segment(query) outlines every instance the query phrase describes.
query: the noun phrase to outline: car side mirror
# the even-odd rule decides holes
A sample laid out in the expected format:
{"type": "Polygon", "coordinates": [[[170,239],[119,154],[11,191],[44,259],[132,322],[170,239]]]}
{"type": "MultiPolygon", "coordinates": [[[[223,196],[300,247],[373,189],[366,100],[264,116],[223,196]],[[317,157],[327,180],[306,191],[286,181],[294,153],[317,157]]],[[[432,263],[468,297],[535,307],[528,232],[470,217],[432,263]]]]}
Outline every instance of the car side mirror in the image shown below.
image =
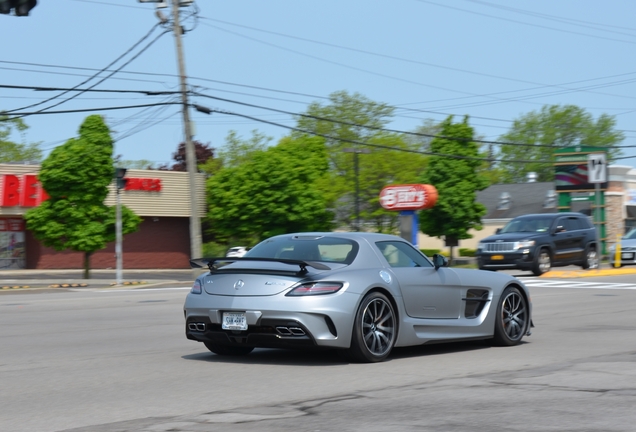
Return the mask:
{"type": "Polygon", "coordinates": [[[435,267],[435,269],[439,269],[441,267],[448,267],[448,260],[443,255],[439,254],[434,254],[433,257],[433,263],[435,267]]]}
{"type": "Polygon", "coordinates": [[[554,231],[555,235],[557,233],[565,232],[566,230],[564,226],[559,225],[559,226],[556,227],[554,231]]]}
{"type": "Polygon", "coordinates": [[[502,230],[502,228],[497,228],[495,232],[496,234],[500,234],[502,230]]]}

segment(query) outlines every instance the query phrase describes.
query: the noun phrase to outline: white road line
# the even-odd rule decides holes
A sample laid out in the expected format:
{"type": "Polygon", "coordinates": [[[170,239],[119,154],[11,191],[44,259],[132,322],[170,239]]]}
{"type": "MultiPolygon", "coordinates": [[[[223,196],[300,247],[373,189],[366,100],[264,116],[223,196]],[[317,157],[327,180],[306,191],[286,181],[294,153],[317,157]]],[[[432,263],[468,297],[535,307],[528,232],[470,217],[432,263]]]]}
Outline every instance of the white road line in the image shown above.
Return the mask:
{"type": "Polygon", "coordinates": [[[191,290],[191,287],[166,287],[162,288],[151,288],[143,289],[145,288],[135,289],[107,289],[92,291],[94,292],[105,293],[109,293],[132,292],[142,292],[153,291],[176,290],[191,290]]]}
{"type": "Polygon", "coordinates": [[[574,289],[607,289],[630,290],[636,290],[636,284],[620,283],[587,282],[579,281],[563,281],[547,280],[533,279],[531,280],[523,280],[524,284],[529,287],[561,288],[574,289]]]}

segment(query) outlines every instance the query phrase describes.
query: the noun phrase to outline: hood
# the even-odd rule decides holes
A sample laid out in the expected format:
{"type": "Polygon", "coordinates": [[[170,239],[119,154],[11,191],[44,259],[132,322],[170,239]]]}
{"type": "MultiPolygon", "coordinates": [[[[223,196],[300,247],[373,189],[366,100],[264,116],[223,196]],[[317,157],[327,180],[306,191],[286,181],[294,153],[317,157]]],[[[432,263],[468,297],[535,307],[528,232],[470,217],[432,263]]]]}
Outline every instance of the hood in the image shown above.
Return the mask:
{"type": "MultiPolygon", "coordinates": [[[[621,249],[630,248],[636,248],[636,239],[623,239],[620,241],[621,249]]],[[[612,248],[615,248],[615,245],[612,245],[612,248]]]]}
{"type": "Polygon", "coordinates": [[[529,239],[531,239],[536,237],[545,236],[548,232],[515,232],[511,233],[505,233],[492,235],[481,240],[480,242],[485,243],[495,242],[498,241],[511,242],[529,239]]]}

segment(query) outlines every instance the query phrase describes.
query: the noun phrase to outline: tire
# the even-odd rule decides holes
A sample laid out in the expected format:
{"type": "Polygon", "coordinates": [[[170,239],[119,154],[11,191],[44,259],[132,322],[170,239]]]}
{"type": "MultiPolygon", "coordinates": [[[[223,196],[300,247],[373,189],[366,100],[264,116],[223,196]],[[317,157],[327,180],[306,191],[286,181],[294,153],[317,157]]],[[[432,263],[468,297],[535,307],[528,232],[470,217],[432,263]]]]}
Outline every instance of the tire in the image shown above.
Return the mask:
{"type": "Polygon", "coordinates": [[[589,246],[586,248],[584,260],[582,266],[583,269],[595,269],[599,268],[599,260],[596,248],[592,246],[589,246]]]}
{"type": "Polygon", "coordinates": [[[395,311],[390,301],[383,293],[373,292],[367,295],[361,303],[355,316],[351,345],[344,355],[351,361],[367,363],[378,362],[385,360],[391,352],[397,338],[397,319],[395,311]]]}
{"type": "Polygon", "coordinates": [[[539,276],[547,272],[551,269],[551,256],[549,250],[545,248],[541,248],[536,256],[533,264],[532,271],[534,275],[539,276]]]}
{"type": "Polygon", "coordinates": [[[231,356],[242,356],[247,355],[253,351],[253,347],[234,346],[226,345],[221,345],[208,342],[204,342],[204,345],[212,352],[218,355],[231,356]]]}
{"type": "Polygon", "coordinates": [[[519,289],[514,287],[509,287],[504,290],[501,296],[497,307],[493,341],[496,346],[513,346],[519,344],[526,333],[529,325],[529,310],[527,302],[519,289]]]}

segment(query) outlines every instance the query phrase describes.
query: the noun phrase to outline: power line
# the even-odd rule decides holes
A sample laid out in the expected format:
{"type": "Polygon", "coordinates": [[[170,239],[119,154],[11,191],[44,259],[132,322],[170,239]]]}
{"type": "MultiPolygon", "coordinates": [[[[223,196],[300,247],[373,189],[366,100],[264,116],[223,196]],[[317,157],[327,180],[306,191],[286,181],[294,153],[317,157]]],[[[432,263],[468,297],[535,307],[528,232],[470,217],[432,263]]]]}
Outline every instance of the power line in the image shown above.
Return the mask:
{"type": "MultiPolygon", "coordinates": [[[[196,92],[193,92],[195,95],[225,102],[237,104],[244,106],[252,107],[295,116],[323,121],[356,127],[361,127],[373,130],[424,137],[431,138],[444,138],[457,140],[457,138],[416,132],[405,131],[359,124],[339,120],[300,113],[295,113],[283,110],[227,99],[196,92]]],[[[484,144],[507,145],[533,147],[555,148],[553,145],[525,143],[520,143],[497,141],[475,139],[467,140],[484,144]]],[[[636,145],[615,146],[611,148],[636,148],[636,145]]]]}
{"type": "MultiPolygon", "coordinates": [[[[558,88],[565,90],[573,90],[577,91],[579,89],[570,89],[557,84],[545,84],[532,81],[513,78],[498,75],[442,65],[385,54],[354,48],[344,46],[286,34],[233,23],[221,20],[203,17],[199,18],[203,20],[213,21],[219,23],[283,37],[335,48],[364,54],[408,63],[421,65],[474,75],[527,84],[530,84],[541,87],[536,87],[529,89],[512,91],[514,92],[532,90],[539,88],[551,87],[558,88]]],[[[601,94],[618,97],[622,97],[624,95],[619,95],[600,93],[601,94]]],[[[224,31],[226,30],[214,26],[211,27],[224,31]]],[[[628,74],[633,76],[634,72],[628,74]]]]}
{"type": "Polygon", "coordinates": [[[625,35],[632,37],[636,37],[636,34],[623,32],[614,30],[608,30],[598,27],[604,27],[616,29],[628,30],[632,32],[636,32],[635,28],[624,27],[608,24],[598,23],[574,19],[572,18],[555,16],[526,10],[477,0],[464,0],[469,2],[503,10],[511,11],[515,13],[536,17],[580,27],[590,28],[596,30],[625,35]]]}
{"type": "MultiPolygon", "coordinates": [[[[328,97],[310,94],[236,83],[193,76],[189,76],[189,80],[194,80],[217,83],[225,85],[233,86],[278,93],[287,94],[323,100],[329,100],[328,97]]],[[[476,97],[474,96],[461,96],[463,97],[441,99],[430,101],[423,101],[391,105],[398,109],[412,110],[412,111],[445,115],[456,115],[456,113],[444,113],[432,110],[419,109],[406,107],[405,105],[409,105],[448,101],[465,99],[476,97]]],[[[0,60],[0,63],[15,64],[20,64],[51,68],[58,68],[78,70],[88,70],[93,71],[97,69],[78,67],[46,64],[18,62],[0,60]]],[[[568,85],[632,75],[636,74],[636,72],[618,74],[558,84],[553,86],[558,87],[568,85]]],[[[161,76],[175,78],[178,76],[172,74],[147,72],[129,71],[119,71],[123,74],[132,74],[148,76],[161,76]]],[[[304,102],[275,98],[259,95],[236,92],[232,92],[228,90],[214,89],[203,87],[201,88],[217,91],[222,91],[228,93],[244,94],[249,96],[298,103],[304,103],[304,102]]],[[[492,93],[494,95],[520,92],[533,90],[549,86],[539,87],[492,93]]],[[[514,120],[487,118],[489,117],[470,116],[476,118],[509,122],[514,120]]],[[[588,107],[590,109],[607,110],[616,109],[616,110],[625,108],[588,107]]],[[[132,81],[154,82],[166,85],[166,82],[161,82],[146,80],[134,80],[132,81]]],[[[484,104],[489,102],[472,102],[473,105],[479,103],[484,104]]],[[[617,83],[608,83],[618,85],[626,82],[622,81],[617,83]]],[[[581,89],[571,89],[578,92],[581,89]]],[[[488,96],[488,94],[484,94],[479,96],[488,96]]],[[[624,96],[628,98],[632,99],[634,97],[624,96]]],[[[516,101],[513,99],[508,99],[508,101],[516,101]]],[[[458,108],[462,105],[456,105],[458,108]]]]}
{"type": "MultiPolygon", "coordinates": [[[[150,29],[151,30],[125,52],[104,68],[100,70],[95,74],[86,80],[73,87],[73,89],[76,89],[83,85],[87,83],[112,66],[129,53],[150,36],[154,30],[161,24],[157,23],[150,29]]],[[[60,94],[35,104],[7,111],[9,113],[38,106],[58,98],[72,90],[68,90],[60,94]]],[[[48,109],[59,105],[65,101],[49,107],[43,109],[48,109]]],[[[104,81],[102,80],[97,83],[96,85],[104,81]]]]}
{"type": "MultiPolygon", "coordinates": [[[[255,121],[272,125],[305,134],[322,137],[324,138],[368,147],[419,154],[457,159],[470,160],[475,160],[487,162],[523,163],[552,162],[544,160],[525,160],[503,159],[490,158],[456,155],[432,152],[428,151],[409,149],[376,144],[338,137],[334,137],[329,135],[285,125],[230,111],[214,109],[210,109],[210,112],[236,116],[250,119],[255,121]]],[[[455,137],[445,137],[454,140],[462,140],[455,137]]]]}
{"type": "Polygon", "coordinates": [[[141,108],[154,106],[167,105],[181,105],[181,102],[164,102],[162,103],[145,104],[137,105],[126,106],[104,107],[93,108],[77,109],[69,110],[47,111],[40,111],[21,113],[17,113],[18,115],[14,117],[8,117],[9,120],[29,115],[60,114],[75,113],[97,111],[105,111],[126,109],[141,108]]]}
{"type": "Polygon", "coordinates": [[[449,9],[460,11],[477,15],[496,19],[523,25],[551,30],[559,32],[572,34],[589,37],[607,40],[617,42],[621,42],[631,44],[636,44],[636,42],[600,36],[592,35],[584,33],[557,28],[537,24],[533,24],[522,21],[500,17],[483,13],[460,8],[443,4],[436,3],[428,0],[415,0],[415,1],[449,9]]]}

